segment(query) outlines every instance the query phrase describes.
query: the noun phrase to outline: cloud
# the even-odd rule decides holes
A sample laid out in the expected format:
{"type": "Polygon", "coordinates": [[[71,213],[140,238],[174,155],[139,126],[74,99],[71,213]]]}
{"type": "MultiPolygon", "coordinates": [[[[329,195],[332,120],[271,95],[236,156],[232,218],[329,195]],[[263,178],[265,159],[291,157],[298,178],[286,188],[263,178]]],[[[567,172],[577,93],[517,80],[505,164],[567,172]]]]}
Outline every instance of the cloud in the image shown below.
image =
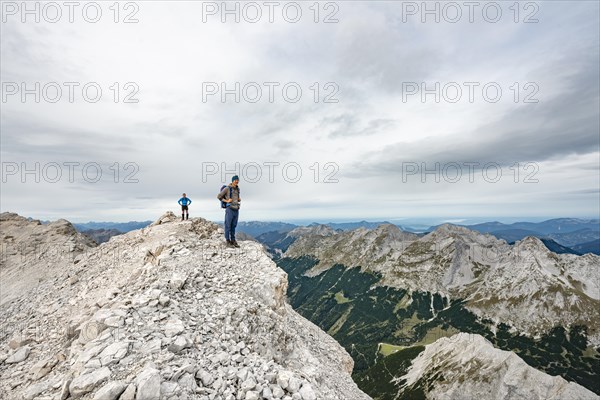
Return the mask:
{"type": "Polygon", "coordinates": [[[346,113],[335,116],[326,117],[321,120],[318,129],[326,131],[330,130],[329,137],[332,138],[347,136],[364,136],[373,135],[382,130],[391,129],[396,122],[392,119],[381,118],[368,120],[364,125],[357,115],[346,113]]]}
{"type": "Polygon", "coordinates": [[[214,196],[223,179],[220,173],[203,180],[202,166],[209,161],[231,168],[235,163],[294,162],[302,167],[302,181],[289,185],[278,169],[274,182],[269,182],[265,170],[261,182],[242,182],[247,198],[243,214],[254,219],[375,218],[440,215],[449,218],[513,214],[516,203],[521,214],[569,215],[575,207],[583,214],[597,213],[600,141],[598,2],[544,2],[537,24],[513,23],[510,9],[501,23],[421,23],[419,16],[403,22],[400,2],[339,2],[338,24],[314,23],[309,3],[303,4],[305,17],[300,23],[220,23],[218,18],[202,24],[200,2],[140,2],[139,24],[115,24],[109,17],[98,23],[22,23],[17,19],[2,24],[0,73],[2,82],[85,82],[97,82],[104,91],[99,103],[82,102],[80,91],[76,102],[22,102],[18,95],[1,104],[2,162],[98,162],[106,172],[101,181],[93,184],[84,180],[49,184],[13,179],[3,184],[1,207],[42,219],[58,217],[89,219],[151,219],[175,203],[181,191],[193,195],[198,212],[212,219],[222,218],[214,196]],[[516,185],[511,182],[488,183],[406,182],[399,180],[404,162],[446,163],[453,162],[496,162],[506,170],[515,163],[534,162],[539,166],[539,185],[516,185]],[[499,103],[484,102],[479,91],[475,102],[422,101],[421,89],[409,97],[404,83],[467,82],[497,82],[504,91],[499,103]],[[221,102],[220,94],[203,101],[203,86],[207,82],[234,84],[279,82],[273,103],[267,100],[266,87],[261,102],[221,102]],[[284,101],[280,88],[290,81],[302,87],[302,98],[297,102],[284,101]],[[137,164],[139,183],[124,184],[126,161],[137,164]],[[538,84],[537,104],[523,103],[526,82],[538,84]],[[137,103],[123,103],[127,81],[138,85],[137,103]],[[336,166],[337,184],[326,184],[326,162],[336,166]],[[325,102],[327,83],[335,83],[334,102],[325,102]],[[515,104],[510,86],[520,84],[520,100],[515,104]],[[119,182],[114,183],[111,166],[119,162],[119,182]],[[113,101],[115,82],[120,91],[119,101],[113,101]]]}
{"type": "MultiPolygon", "coordinates": [[[[569,76],[564,79],[563,84],[567,89],[550,99],[542,100],[536,104],[524,104],[504,112],[497,119],[475,127],[470,127],[468,131],[452,133],[442,136],[428,136],[408,142],[400,142],[386,145],[382,149],[369,154],[355,165],[361,174],[372,175],[398,170],[401,164],[407,162],[424,162],[428,164],[458,162],[477,162],[480,166],[492,162],[506,167],[518,162],[537,162],[549,160],[559,161],[567,155],[595,153],[599,151],[600,123],[598,116],[598,110],[600,106],[598,87],[599,83],[598,64],[592,62],[597,53],[580,56],[584,61],[579,65],[571,63],[569,76]]],[[[552,73],[552,71],[542,71],[542,73],[552,73]]],[[[420,136],[415,132],[413,136],[420,136]]]]}

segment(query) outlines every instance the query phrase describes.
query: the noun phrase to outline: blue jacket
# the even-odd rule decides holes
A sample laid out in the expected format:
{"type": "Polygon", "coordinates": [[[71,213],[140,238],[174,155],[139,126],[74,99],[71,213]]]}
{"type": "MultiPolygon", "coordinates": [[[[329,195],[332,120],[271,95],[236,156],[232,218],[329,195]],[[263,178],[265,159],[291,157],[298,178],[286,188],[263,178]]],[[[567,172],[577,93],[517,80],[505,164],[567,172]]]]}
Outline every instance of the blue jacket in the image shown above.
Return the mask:
{"type": "Polygon", "coordinates": [[[178,204],[183,205],[181,206],[186,206],[192,203],[191,199],[190,199],[187,197],[183,197],[178,200],[178,204]]]}

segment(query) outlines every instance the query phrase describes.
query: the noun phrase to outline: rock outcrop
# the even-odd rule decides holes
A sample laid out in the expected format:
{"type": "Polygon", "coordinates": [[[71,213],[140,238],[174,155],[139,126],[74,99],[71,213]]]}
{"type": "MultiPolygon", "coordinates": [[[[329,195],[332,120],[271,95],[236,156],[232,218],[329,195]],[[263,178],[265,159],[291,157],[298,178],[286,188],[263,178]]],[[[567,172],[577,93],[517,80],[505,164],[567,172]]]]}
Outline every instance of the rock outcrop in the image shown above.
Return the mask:
{"type": "MultiPolygon", "coordinates": [[[[287,275],[275,265],[257,242],[241,242],[241,249],[225,248],[219,226],[200,218],[182,222],[168,212],[149,227],[118,236],[90,251],[81,252],[75,246],[73,254],[52,264],[53,268],[35,287],[25,287],[0,306],[4,326],[0,334],[0,392],[8,399],[110,399],[133,400],[166,399],[239,400],[274,399],[297,400],[336,399],[369,399],[357,387],[350,377],[354,362],[343,348],[317,327],[296,313],[286,302],[287,275]]],[[[25,221],[12,215],[8,220],[25,235],[34,229],[25,221]]],[[[56,243],[63,243],[64,237],[57,236],[56,243]]]]}
{"type": "Polygon", "coordinates": [[[14,213],[5,212],[0,215],[0,305],[30,289],[36,287],[39,281],[53,277],[64,264],[72,264],[75,257],[96,247],[96,243],[90,238],[76,231],[71,223],[63,219],[43,225],[40,220],[30,220],[14,213]]]}
{"type": "Polygon", "coordinates": [[[419,388],[427,388],[427,398],[444,400],[465,399],[487,399],[491,400],[512,399],[545,400],[599,400],[600,396],[575,383],[567,381],[559,376],[551,376],[528,365],[517,355],[512,352],[494,348],[491,342],[477,334],[459,333],[448,338],[442,338],[427,346],[413,361],[407,374],[395,380],[401,385],[400,396],[413,392],[419,388]]]}

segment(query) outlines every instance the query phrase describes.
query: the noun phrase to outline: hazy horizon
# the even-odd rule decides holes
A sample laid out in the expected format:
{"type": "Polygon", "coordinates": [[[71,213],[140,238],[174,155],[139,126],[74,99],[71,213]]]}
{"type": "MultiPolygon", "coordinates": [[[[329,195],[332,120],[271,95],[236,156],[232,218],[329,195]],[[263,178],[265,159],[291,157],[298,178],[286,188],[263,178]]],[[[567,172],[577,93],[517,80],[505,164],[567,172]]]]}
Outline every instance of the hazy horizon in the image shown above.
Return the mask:
{"type": "MultiPolygon", "coordinates": [[[[585,217],[559,216],[553,216],[549,217],[480,217],[472,218],[468,217],[460,218],[428,217],[419,218],[413,217],[365,218],[320,219],[314,219],[306,218],[302,219],[260,220],[255,219],[251,220],[242,219],[240,222],[288,223],[298,225],[308,225],[314,223],[324,224],[331,223],[356,223],[365,221],[370,223],[377,222],[388,222],[398,225],[404,225],[409,226],[416,225],[431,226],[446,223],[465,225],[472,225],[487,222],[497,222],[508,224],[519,222],[542,222],[554,219],[599,220],[598,217],[589,216],[585,217]]],[[[59,219],[65,219],[72,223],[78,224],[93,223],[122,223],[154,221],[161,215],[149,218],[134,220],[87,220],[71,219],[67,217],[62,217],[54,219],[26,215],[16,212],[16,213],[24,217],[44,221],[55,221],[59,219]]],[[[222,219],[208,219],[215,222],[222,222],[222,219]]],[[[201,217],[207,219],[201,215],[194,215],[192,212],[191,217],[201,217]]],[[[177,215],[179,210],[171,210],[177,215]]],[[[2,211],[5,212],[14,212],[16,211],[2,211]]]]}

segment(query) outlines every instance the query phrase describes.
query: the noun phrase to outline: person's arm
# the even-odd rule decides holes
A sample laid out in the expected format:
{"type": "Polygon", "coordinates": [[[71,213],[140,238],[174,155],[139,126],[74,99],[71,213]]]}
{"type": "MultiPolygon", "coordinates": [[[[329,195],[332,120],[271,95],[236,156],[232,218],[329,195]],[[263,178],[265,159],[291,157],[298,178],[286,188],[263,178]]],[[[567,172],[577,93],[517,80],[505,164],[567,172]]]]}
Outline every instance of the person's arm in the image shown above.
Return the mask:
{"type": "Polygon", "coordinates": [[[188,198],[189,203],[187,204],[191,205],[192,201],[192,200],[188,198]]]}
{"type": "Polygon", "coordinates": [[[181,205],[182,205],[182,201],[181,197],[178,201],[178,204],[181,205]]]}

